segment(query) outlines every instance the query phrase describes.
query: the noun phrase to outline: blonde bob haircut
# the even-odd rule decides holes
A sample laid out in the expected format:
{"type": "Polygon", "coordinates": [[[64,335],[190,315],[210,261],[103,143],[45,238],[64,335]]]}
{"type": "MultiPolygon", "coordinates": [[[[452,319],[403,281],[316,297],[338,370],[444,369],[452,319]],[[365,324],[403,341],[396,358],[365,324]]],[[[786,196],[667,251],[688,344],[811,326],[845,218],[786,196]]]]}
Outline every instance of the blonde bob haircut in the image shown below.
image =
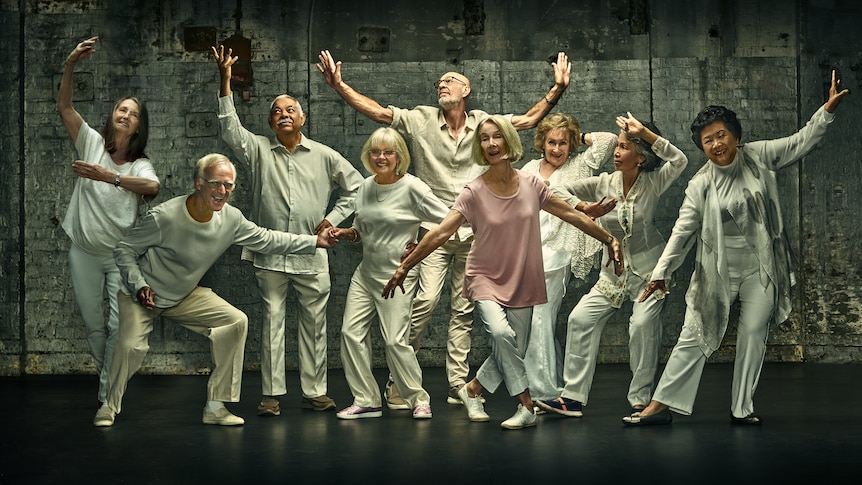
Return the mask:
{"type": "Polygon", "coordinates": [[[474,162],[480,165],[489,165],[484,156],[482,148],[481,130],[484,125],[488,123],[492,123],[498,127],[507,146],[506,158],[512,163],[519,161],[523,155],[523,147],[519,136],[517,132],[509,119],[501,115],[491,115],[478,126],[476,135],[474,138],[472,146],[472,157],[474,162]]]}
{"type": "Polygon", "coordinates": [[[207,169],[218,165],[225,164],[229,165],[234,173],[234,177],[236,177],[236,170],[234,164],[224,155],[217,153],[211,153],[197,160],[195,164],[194,175],[195,180],[206,180],[204,173],[207,169]]]}
{"type": "Polygon", "coordinates": [[[375,175],[370,159],[370,151],[375,148],[382,149],[393,149],[396,153],[397,158],[396,171],[396,175],[402,175],[406,173],[411,161],[409,152],[406,143],[401,135],[395,130],[389,127],[381,127],[374,131],[369,137],[362,148],[361,155],[361,159],[365,167],[371,175],[375,175]]]}
{"type": "Polygon", "coordinates": [[[557,129],[565,130],[568,134],[568,142],[570,146],[570,154],[574,154],[575,150],[580,146],[581,132],[578,121],[574,117],[561,113],[552,113],[544,118],[538,125],[536,131],[533,146],[540,154],[544,149],[544,144],[549,133],[557,129]]]}

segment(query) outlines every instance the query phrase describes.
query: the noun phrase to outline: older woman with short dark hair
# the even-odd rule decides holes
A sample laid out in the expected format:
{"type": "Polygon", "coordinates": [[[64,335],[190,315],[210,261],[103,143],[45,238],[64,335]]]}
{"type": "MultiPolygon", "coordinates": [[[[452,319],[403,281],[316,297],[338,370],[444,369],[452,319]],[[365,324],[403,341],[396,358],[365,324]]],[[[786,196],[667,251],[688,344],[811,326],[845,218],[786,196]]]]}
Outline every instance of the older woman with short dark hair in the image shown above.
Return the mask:
{"type": "Polygon", "coordinates": [[[587,404],[596,367],[601,336],[610,317],[620,309],[627,299],[633,302],[628,328],[629,338],[629,364],[632,375],[626,396],[633,413],[648,405],[654,387],[661,347],[663,295],[640,302],[636,301],[650,282],[652,270],[665,245],[665,239],[655,225],[654,218],[660,198],[685,170],[688,160],[684,153],[668,141],[652,123],[641,123],[629,113],[616,119],[620,131],[614,151],[614,171],[575,181],[561,188],[584,201],[611,199],[617,202],[609,213],[600,219],[602,225],[621,241],[626,267],[621,275],[616,274],[605,264],[594,287],[582,297],[569,315],[563,375],[564,387],[558,398],[536,401],[540,409],[571,417],[582,417],[582,407],[587,404]],[[661,160],[668,161],[659,168],[661,160]]]}
{"type": "Polygon", "coordinates": [[[704,365],[711,354],[718,349],[728,327],[730,306],[738,297],[740,304],[730,414],[731,424],[762,425],[762,418],[754,412],[754,397],[763,364],[770,321],[783,322],[790,314],[790,288],[793,283],[790,255],[781,215],[775,171],[799,160],[810,152],[823,137],[841,100],[849,91],[841,90],[833,70],[828,100],[796,134],[784,138],[741,144],[742,128],[734,112],[722,106],[710,106],[701,111],[691,125],[692,140],[710,160],[691,179],[671,237],[652,274],[652,280],[639,301],[644,301],[657,291],[659,295],[669,293],[665,282],[680,265],[691,247],[697,242],[696,263],[686,295],[687,308],[681,334],[670,356],[651,402],[644,411],[622,418],[626,425],[636,426],[672,423],[672,412],[691,415],[704,365]]]}

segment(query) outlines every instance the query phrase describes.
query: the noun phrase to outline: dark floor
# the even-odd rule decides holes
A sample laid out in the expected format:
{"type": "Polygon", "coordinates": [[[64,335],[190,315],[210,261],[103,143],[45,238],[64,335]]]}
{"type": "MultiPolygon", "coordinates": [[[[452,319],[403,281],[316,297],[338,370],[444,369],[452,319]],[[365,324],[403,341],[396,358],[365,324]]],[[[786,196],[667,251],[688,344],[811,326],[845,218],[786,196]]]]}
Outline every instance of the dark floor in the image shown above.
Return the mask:
{"type": "MultiPolygon", "coordinates": [[[[297,373],[287,375],[292,393],[282,400],[282,416],[262,419],[254,415],[260,387],[260,373],[245,373],[242,402],[228,407],[248,420],[243,427],[231,428],[200,424],[207,377],[135,375],[124,399],[124,409],[113,428],[93,427],[95,376],[33,376],[0,378],[0,414],[6,418],[0,431],[0,485],[27,483],[332,483],[482,484],[487,483],[636,483],[779,483],[784,478],[796,483],[860,482],[862,458],[862,365],[766,364],[757,396],[757,411],[766,419],[763,428],[746,428],[729,425],[730,365],[710,364],[706,369],[693,416],[676,416],[672,426],[640,429],[625,428],[620,421],[629,407],[624,398],[629,374],[626,365],[599,365],[590,402],[582,419],[543,415],[537,428],[514,431],[502,430],[498,424],[514,412],[515,400],[500,393],[488,396],[486,407],[492,419],[489,423],[470,423],[462,406],[445,404],[446,384],[443,369],[425,369],[425,385],[432,396],[433,420],[415,421],[407,411],[384,411],[383,418],[342,422],[331,412],[300,410],[297,373]]],[[[342,370],[330,370],[330,394],[341,408],[352,402],[342,370]]]]}

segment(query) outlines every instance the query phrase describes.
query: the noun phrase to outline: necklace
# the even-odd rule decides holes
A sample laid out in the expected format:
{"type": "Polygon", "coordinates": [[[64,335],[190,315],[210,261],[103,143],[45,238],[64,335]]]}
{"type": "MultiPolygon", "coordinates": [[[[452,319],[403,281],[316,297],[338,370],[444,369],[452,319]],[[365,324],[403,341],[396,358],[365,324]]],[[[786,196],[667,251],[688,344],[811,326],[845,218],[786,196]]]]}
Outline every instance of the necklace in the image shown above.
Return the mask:
{"type": "Polygon", "coordinates": [[[394,184],[399,180],[397,179],[391,183],[385,184],[381,184],[377,182],[375,177],[375,197],[378,202],[382,202],[388,198],[388,197],[394,189],[394,184]],[[381,185],[389,186],[389,189],[383,193],[382,197],[380,189],[381,185]]]}

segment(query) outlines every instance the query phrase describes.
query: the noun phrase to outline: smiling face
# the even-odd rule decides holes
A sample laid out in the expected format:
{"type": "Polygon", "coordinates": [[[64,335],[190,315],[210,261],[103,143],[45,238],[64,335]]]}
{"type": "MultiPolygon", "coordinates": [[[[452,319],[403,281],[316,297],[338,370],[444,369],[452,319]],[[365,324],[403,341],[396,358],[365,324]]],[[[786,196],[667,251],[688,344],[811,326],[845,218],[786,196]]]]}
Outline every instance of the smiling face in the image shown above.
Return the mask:
{"type": "Polygon", "coordinates": [[[301,113],[299,104],[296,100],[289,97],[280,97],[274,101],[270,113],[269,124],[272,130],[279,136],[297,136],[306,119],[304,113],[301,113]]]}
{"type": "Polygon", "coordinates": [[[548,132],[543,143],[544,160],[557,169],[568,160],[571,147],[570,143],[571,137],[569,130],[561,128],[557,128],[548,132]]]}
{"type": "Polygon", "coordinates": [[[481,125],[479,132],[480,145],[484,157],[487,163],[492,166],[502,162],[510,163],[507,155],[508,149],[506,141],[500,128],[493,122],[487,121],[481,125]]]}
{"type": "Polygon", "coordinates": [[[614,153],[614,164],[615,170],[623,172],[632,172],[636,173],[639,169],[638,165],[644,161],[645,157],[637,153],[636,147],[634,142],[630,140],[625,132],[621,130],[614,153]]]}
{"type": "Polygon", "coordinates": [[[218,163],[203,170],[203,179],[199,178],[195,180],[195,187],[199,197],[211,210],[217,212],[221,210],[227,202],[235,186],[235,178],[236,174],[232,165],[228,163],[218,163]]]}
{"type": "Polygon", "coordinates": [[[133,99],[126,99],[119,103],[113,113],[112,118],[114,122],[114,127],[115,133],[119,135],[130,136],[138,131],[140,116],[140,107],[133,99]]]}
{"type": "Polygon", "coordinates": [[[700,138],[703,151],[710,160],[717,165],[724,166],[731,164],[736,156],[739,139],[728,129],[723,121],[715,121],[702,129],[700,133],[700,138]]]}
{"type": "Polygon", "coordinates": [[[369,150],[368,156],[369,164],[376,175],[375,180],[379,183],[384,183],[393,181],[397,176],[396,171],[399,161],[399,157],[395,148],[382,143],[379,143],[369,150]]]}

